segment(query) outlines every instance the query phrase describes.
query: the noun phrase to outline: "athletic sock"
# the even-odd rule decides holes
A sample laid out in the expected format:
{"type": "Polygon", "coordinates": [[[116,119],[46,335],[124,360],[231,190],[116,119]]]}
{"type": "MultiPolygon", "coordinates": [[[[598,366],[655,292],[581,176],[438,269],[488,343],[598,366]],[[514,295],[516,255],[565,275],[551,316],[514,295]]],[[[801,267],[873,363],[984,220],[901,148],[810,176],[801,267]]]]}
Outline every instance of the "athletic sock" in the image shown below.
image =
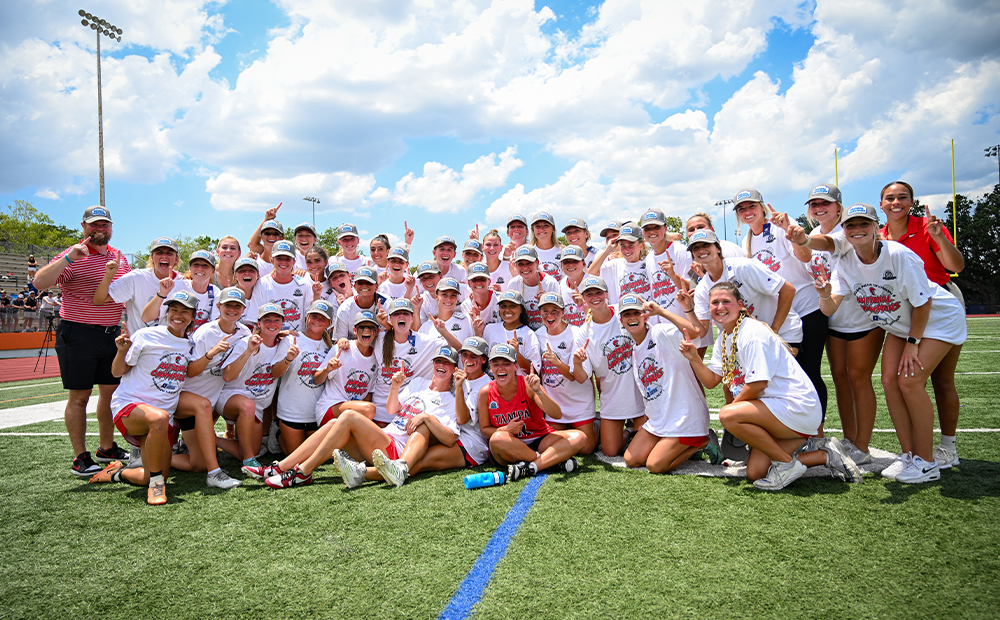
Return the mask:
{"type": "Polygon", "coordinates": [[[125,469],[120,469],[113,474],[112,474],[111,478],[112,482],[114,482],[118,483],[123,482],[122,474],[124,470],[125,469]]]}
{"type": "Polygon", "coordinates": [[[942,434],[940,444],[947,447],[955,448],[956,444],[956,436],[948,436],[942,434]]]}
{"type": "Polygon", "coordinates": [[[530,462],[528,466],[529,470],[533,476],[538,474],[538,469],[537,465],[533,462],[530,462]]]}
{"type": "Polygon", "coordinates": [[[208,472],[207,473],[208,476],[211,476],[221,471],[221,467],[218,467],[208,472]]]}
{"type": "Polygon", "coordinates": [[[150,472],[150,476],[149,485],[151,487],[157,484],[164,484],[164,481],[161,470],[156,472],[150,472]]]}

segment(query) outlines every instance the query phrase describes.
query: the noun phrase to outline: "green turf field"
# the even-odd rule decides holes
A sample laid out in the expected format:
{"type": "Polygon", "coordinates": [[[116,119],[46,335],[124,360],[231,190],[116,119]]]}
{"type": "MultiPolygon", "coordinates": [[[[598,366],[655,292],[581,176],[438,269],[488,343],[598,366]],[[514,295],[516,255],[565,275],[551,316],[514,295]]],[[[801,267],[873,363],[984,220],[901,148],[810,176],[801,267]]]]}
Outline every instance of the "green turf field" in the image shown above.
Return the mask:
{"type": "MultiPolygon", "coordinates": [[[[863,485],[848,485],[826,478],[805,478],[775,495],[757,491],[744,480],[675,475],[659,476],[616,468],[588,456],[580,473],[549,475],[476,609],[476,618],[965,618],[996,617],[1000,596],[1000,462],[999,433],[1000,363],[1000,319],[973,319],[958,371],[957,379],[963,406],[959,427],[987,432],[962,432],[957,440],[963,465],[944,472],[940,482],[909,486],[868,475],[863,485]]],[[[276,492],[253,480],[230,492],[207,489],[202,474],[177,474],[168,484],[169,505],[152,509],[144,504],[145,489],[123,485],[89,485],[68,475],[70,444],[64,436],[14,436],[18,432],[64,432],[61,420],[0,430],[0,518],[5,530],[0,546],[0,618],[138,617],[143,618],[435,618],[441,613],[526,483],[473,491],[462,488],[463,471],[420,475],[398,490],[370,483],[357,490],[345,491],[331,464],[320,468],[314,485],[276,492]]],[[[35,403],[33,396],[58,392],[50,379],[0,393],[1,408],[35,403]]],[[[888,450],[899,449],[893,432],[876,432],[871,445],[888,450]]],[[[875,428],[892,429],[883,406],[875,428]]],[[[235,475],[239,463],[225,456],[220,463],[235,475]]],[[[711,392],[710,407],[721,405],[719,391],[711,392]]],[[[839,427],[834,410],[826,426],[839,427]]]]}

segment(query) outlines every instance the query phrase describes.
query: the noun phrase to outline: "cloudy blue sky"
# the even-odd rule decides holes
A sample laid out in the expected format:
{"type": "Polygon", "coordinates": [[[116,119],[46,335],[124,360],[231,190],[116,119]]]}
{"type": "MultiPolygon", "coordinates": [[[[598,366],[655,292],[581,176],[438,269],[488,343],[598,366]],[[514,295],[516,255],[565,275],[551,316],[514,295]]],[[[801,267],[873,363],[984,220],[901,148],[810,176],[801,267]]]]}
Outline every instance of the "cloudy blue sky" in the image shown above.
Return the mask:
{"type": "MultiPolygon", "coordinates": [[[[311,217],[305,194],[321,198],[316,220],[320,229],[352,221],[369,237],[381,231],[401,237],[404,218],[417,232],[416,257],[427,254],[432,238],[443,232],[464,236],[476,224],[502,227],[510,214],[548,210],[560,221],[579,215],[596,224],[656,207],[675,215],[721,211],[713,204],[747,186],[756,186],[775,207],[797,215],[811,186],[834,180],[834,148],[839,149],[839,181],[847,202],[877,202],[881,185],[902,177],[935,209],[945,205],[951,193],[950,139],[955,139],[958,191],[979,196],[997,182],[997,160],[983,157],[983,148],[1000,142],[1000,3],[965,1],[824,0],[815,2],[584,0],[243,0],[226,3],[197,0],[88,0],[88,4],[14,0],[0,7],[0,192],[5,204],[24,198],[61,223],[76,226],[85,207],[98,202],[95,39],[76,14],[83,7],[124,29],[122,43],[102,41],[107,204],[115,215],[115,244],[128,252],[141,249],[158,235],[249,236],[267,207],[283,202],[279,217],[287,226],[311,217]]],[[[734,219],[728,215],[728,237],[735,240],[734,219]]]]}

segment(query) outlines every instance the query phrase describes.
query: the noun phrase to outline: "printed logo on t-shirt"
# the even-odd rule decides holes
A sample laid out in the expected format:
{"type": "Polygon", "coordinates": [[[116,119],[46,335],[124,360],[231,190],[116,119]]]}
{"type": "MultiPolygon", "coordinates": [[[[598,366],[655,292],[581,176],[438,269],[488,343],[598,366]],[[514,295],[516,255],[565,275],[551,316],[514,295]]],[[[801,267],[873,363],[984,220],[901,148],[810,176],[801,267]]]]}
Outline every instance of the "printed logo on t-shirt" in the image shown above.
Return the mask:
{"type": "Polygon", "coordinates": [[[539,270],[547,275],[552,277],[557,280],[561,280],[563,276],[560,265],[552,262],[545,261],[540,263],[539,270]]]}
{"type": "Polygon", "coordinates": [[[745,375],[741,366],[737,364],[731,384],[729,385],[730,391],[734,398],[740,394],[745,385],[745,375]]]}
{"type": "Polygon", "coordinates": [[[313,376],[319,369],[323,357],[317,352],[306,352],[301,354],[301,363],[297,375],[301,384],[307,387],[315,389],[320,387],[315,384],[313,380],[313,376]]]}
{"type": "Polygon", "coordinates": [[[564,320],[571,325],[578,326],[582,326],[586,320],[586,316],[582,308],[574,303],[566,304],[564,312],[564,320]]]}
{"type": "Polygon", "coordinates": [[[644,295],[648,294],[650,287],[649,281],[645,273],[628,272],[620,279],[619,286],[619,292],[621,297],[627,294],[635,294],[644,295]]]}
{"type": "Polygon", "coordinates": [[[371,391],[370,389],[372,374],[360,369],[352,369],[349,374],[344,386],[344,391],[355,400],[361,400],[371,391]]]}
{"type": "Polygon", "coordinates": [[[665,273],[661,270],[658,270],[653,273],[652,295],[662,307],[667,308],[673,305],[676,299],[675,297],[677,290],[675,282],[665,273]]]}
{"type": "Polygon", "coordinates": [[[168,394],[173,394],[179,392],[182,385],[187,376],[186,374],[188,361],[185,356],[177,353],[168,353],[161,356],[157,366],[150,374],[152,380],[155,387],[161,392],[168,394]]]}
{"type": "Polygon", "coordinates": [[[543,359],[542,363],[541,376],[542,382],[546,387],[557,388],[565,383],[565,378],[552,362],[543,359]]]}
{"type": "Polygon", "coordinates": [[[301,319],[301,315],[298,302],[296,300],[280,299],[272,302],[282,308],[284,319],[283,329],[292,329],[301,319]]]}
{"type": "Polygon", "coordinates": [[[895,274],[890,270],[886,270],[883,275],[883,279],[886,280],[895,280],[896,278],[895,274]]]}
{"type": "Polygon", "coordinates": [[[414,373],[411,363],[407,358],[401,357],[394,357],[388,369],[384,364],[379,366],[379,377],[383,382],[387,384],[391,383],[391,378],[396,372],[403,371],[406,378],[404,385],[409,382],[414,373]]]}
{"type": "Polygon", "coordinates": [[[651,401],[657,399],[663,392],[660,382],[664,375],[663,369],[657,366],[655,358],[651,357],[646,357],[640,364],[637,369],[639,379],[641,384],[644,400],[651,401]]]}
{"type": "Polygon", "coordinates": [[[392,423],[400,430],[404,430],[407,423],[410,419],[425,412],[427,408],[423,400],[417,396],[412,396],[404,401],[401,406],[392,423]]]}
{"type": "Polygon", "coordinates": [[[814,253],[808,265],[808,266],[811,275],[815,280],[821,277],[829,281],[831,272],[828,258],[825,254],[823,255],[814,253]]]}
{"type": "Polygon", "coordinates": [[[529,327],[533,330],[536,330],[542,326],[542,321],[538,302],[535,298],[530,298],[523,301],[526,308],[529,323],[529,327]]]}
{"type": "Polygon", "coordinates": [[[192,331],[195,330],[205,324],[208,323],[211,317],[211,308],[207,309],[200,309],[196,310],[194,320],[193,319],[192,331]]]}
{"type": "Polygon", "coordinates": [[[763,249],[755,253],[754,257],[772,272],[777,272],[781,266],[780,262],[772,251],[768,249],[763,249]]]}
{"type": "Polygon", "coordinates": [[[900,320],[899,312],[901,305],[891,289],[878,284],[871,283],[858,285],[854,289],[854,293],[862,310],[871,316],[873,321],[883,327],[889,327],[900,320]]]}
{"type": "Polygon", "coordinates": [[[602,348],[602,352],[606,359],[609,371],[617,375],[621,375],[630,371],[633,363],[632,357],[634,344],[634,340],[630,336],[624,335],[620,335],[614,337],[605,343],[602,348]]]}
{"type": "Polygon", "coordinates": [[[272,364],[257,364],[252,373],[245,383],[246,390],[254,397],[264,397],[268,392],[275,378],[271,375],[272,364]]]}
{"type": "Polygon", "coordinates": [[[221,377],[223,374],[223,368],[226,361],[234,349],[231,347],[222,352],[218,358],[219,360],[218,365],[214,367],[210,370],[210,376],[221,377]]]}

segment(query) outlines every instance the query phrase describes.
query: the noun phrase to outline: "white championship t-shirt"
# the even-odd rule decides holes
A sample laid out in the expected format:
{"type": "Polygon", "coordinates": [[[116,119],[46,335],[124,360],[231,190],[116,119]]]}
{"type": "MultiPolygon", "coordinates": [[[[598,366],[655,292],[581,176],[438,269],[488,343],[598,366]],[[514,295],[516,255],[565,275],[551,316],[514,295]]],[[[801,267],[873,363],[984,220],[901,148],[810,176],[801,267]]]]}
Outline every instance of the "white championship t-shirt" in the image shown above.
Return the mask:
{"type": "Polygon", "coordinates": [[[644,409],[643,400],[633,375],[633,354],[634,340],[622,327],[616,310],[612,308],[614,315],[607,323],[600,324],[592,321],[586,325],[587,335],[589,342],[587,352],[596,376],[600,381],[601,418],[615,420],[627,420],[643,415],[644,409]]]}
{"type": "Polygon", "coordinates": [[[222,331],[218,319],[204,325],[197,329],[192,336],[193,348],[192,361],[197,360],[203,357],[227,336],[230,348],[212,358],[204,370],[197,377],[187,378],[183,390],[208,399],[214,408],[218,398],[224,387],[223,369],[228,360],[238,358],[245,350],[251,334],[249,329],[241,324],[236,324],[236,331],[231,335],[222,331]]]}
{"type": "Polygon", "coordinates": [[[406,342],[394,344],[394,355],[387,369],[383,363],[382,350],[384,338],[393,338],[392,332],[381,333],[374,346],[377,365],[375,383],[373,390],[373,402],[376,408],[375,421],[388,422],[392,420],[386,409],[386,403],[391,385],[392,376],[401,369],[406,377],[404,388],[415,377],[430,378],[433,370],[432,361],[439,348],[445,345],[444,340],[439,337],[412,331],[406,342]]]}
{"type": "Polygon", "coordinates": [[[316,403],[323,390],[323,385],[314,383],[313,376],[319,369],[329,350],[323,340],[313,340],[301,334],[295,339],[300,352],[293,361],[281,379],[276,410],[277,416],[282,422],[311,423],[315,422],[315,413],[316,403]]]}
{"type": "MultiPolygon", "coordinates": [[[[489,345],[490,349],[497,343],[506,343],[516,336],[518,343],[519,354],[530,362],[537,370],[541,365],[540,351],[536,334],[530,327],[523,325],[512,331],[505,328],[503,322],[496,322],[485,326],[483,338],[489,345]]],[[[522,369],[518,366],[517,373],[523,375],[522,369]]]]}
{"type": "MultiPolygon", "coordinates": [[[[737,339],[736,368],[730,390],[736,398],[747,383],[767,381],[760,400],[781,423],[795,432],[810,436],[816,433],[823,417],[818,395],[810,380],[787,348],[768,326],[747,316],[742,322],[737,339]]],[[[720,335],[713,347],[713,353],[708,368],[717,375],[723,376],[722,357],[723,338],[725,334],[727,354],[731,347],[733,337],[720,330],[720,335]]]]}
{"type": "Polygon", "coordinates": [[[286,284],[278,284],[271,275],[261,278],[256,285],[254,295],[260,303],[274,303],[282,309],[284,316],[283,330],[300,331],[304,324],[304,316],[312,301],[311,279],[295,276],[286,284]]]}
{"type": "Polygon", "coordinates": [[[537,298],[540,292],[544,294],[550,292],[560,294],[560,286],[558,281],[554,278],[547,276],[541,277],[538,286],[527,286],[521,276],[516,276],[510,282],[507,289],[520,292],[527,310],[529,321],[529,327],[533,330],[538,330],[542,325],[541,315],[537,298]]]}
{"type": "Polygon", "coordinates": [[[673,323],[665,322],[650,328],[643,342],[636,344],[633,353],[633,368],[635,379],[645,402],[645,413],[649,419],[642,427],[648,432],[658,437],[703,437],[709,433],[709,414],[705,396],[689,362],[678,350],[684,337],[673,323]]]}
{"type": "MultiPolygon", "coordinates": [[[[350,401],[363,401],[373,389],[377,370],[377,362],[374,351],[367,357],[361,354],[355,341],[351,341],[349,349],[340,352],[341,367],[329,373],[323,385],[323,391],[315,406],[315,416],[317,423],[321,422],[329,409],[333,406],[350,401]]],[[[333,346],[319,368],[325,368],[331,359],[337,356],[338,347],[333,346]]]]}
{"type": "MultiPolygon", "coordinates": [[[[142,322],[142,312],[150,300],[158,294],[159,288],[159,281],[156,277],[153,269],[145,268],[130,271],[112,282],[109,287],[109,295],[114,301],[125,305],[126,319],[126,326],[130,334],[136,334],[141,328],[159,325],[159,318],[148,322],[142,322]]],[[[178,290],[177,283],[184,278],[174,270],[172,273],[175,284],[174,290],[178,290]]],[[[165,310],[161,307],[161,315],[165,310]]]]}
{"type": "Polygon", "coordinates": [[[179,338],[171,334],[166,326],[156,326],[141,329],[131,336],[132,343],[125,360],[130,369],[122,378],[112,397],[111,408],[115,414],[127,405],[134,403],[151,405],[169,413],[172,421],[182,387],[187,378],[186,372],[191,354],[192,342],[186,337],[179,338]]]}
{"type": "MultiPolygon", "coordinates": [[[[567,378],[553,365],[543,358],[539,375],[544,386],[550,397],[562,408],[562,418],[558,419],[552,418],[546,414],[545,419],[550,422],[570,424],[592,420],[596,418],[596,403],[593,383],[589,380],[594,371],[589,356],[582,365],[589,379],[582,384],[567,378]]],[[[569,325],[558,335],[550,335],[545,328],[536,332],[539,344],[540,351],[546,351],[549,347],[561,361],[569,365],[571,372],[574,366],[573,353],[578,349],[584,347],[587,339],[586,333],[578,327],[569,325]]]]}
{"type": "Polygon", "coordinates": [[[398,412],[383,431],[392,438],[400,448],[405,446],[410,436],[405,429],[407,422],[415,416],[425,413],[432,415],[457,437],[459,433],[455,410],[455,396],[448,391],[440,392],[430,389],[430,380],[422,377],[413,379],[407,386],[401,387],[398,396],[400,407],[398,412]]]}
{"type": "Polygon", "coordinates": [[[800,318],[819,310],[818,295],[813,285],[813,280],[806,265],[794,255],[793,245],[787,238],[784,230],[769,222],[764,225],[761,235],[754,235],[748,231],[750,257],[762,263],[769,271],[780,275],[797,290],[791,308],[800,318]]]}

